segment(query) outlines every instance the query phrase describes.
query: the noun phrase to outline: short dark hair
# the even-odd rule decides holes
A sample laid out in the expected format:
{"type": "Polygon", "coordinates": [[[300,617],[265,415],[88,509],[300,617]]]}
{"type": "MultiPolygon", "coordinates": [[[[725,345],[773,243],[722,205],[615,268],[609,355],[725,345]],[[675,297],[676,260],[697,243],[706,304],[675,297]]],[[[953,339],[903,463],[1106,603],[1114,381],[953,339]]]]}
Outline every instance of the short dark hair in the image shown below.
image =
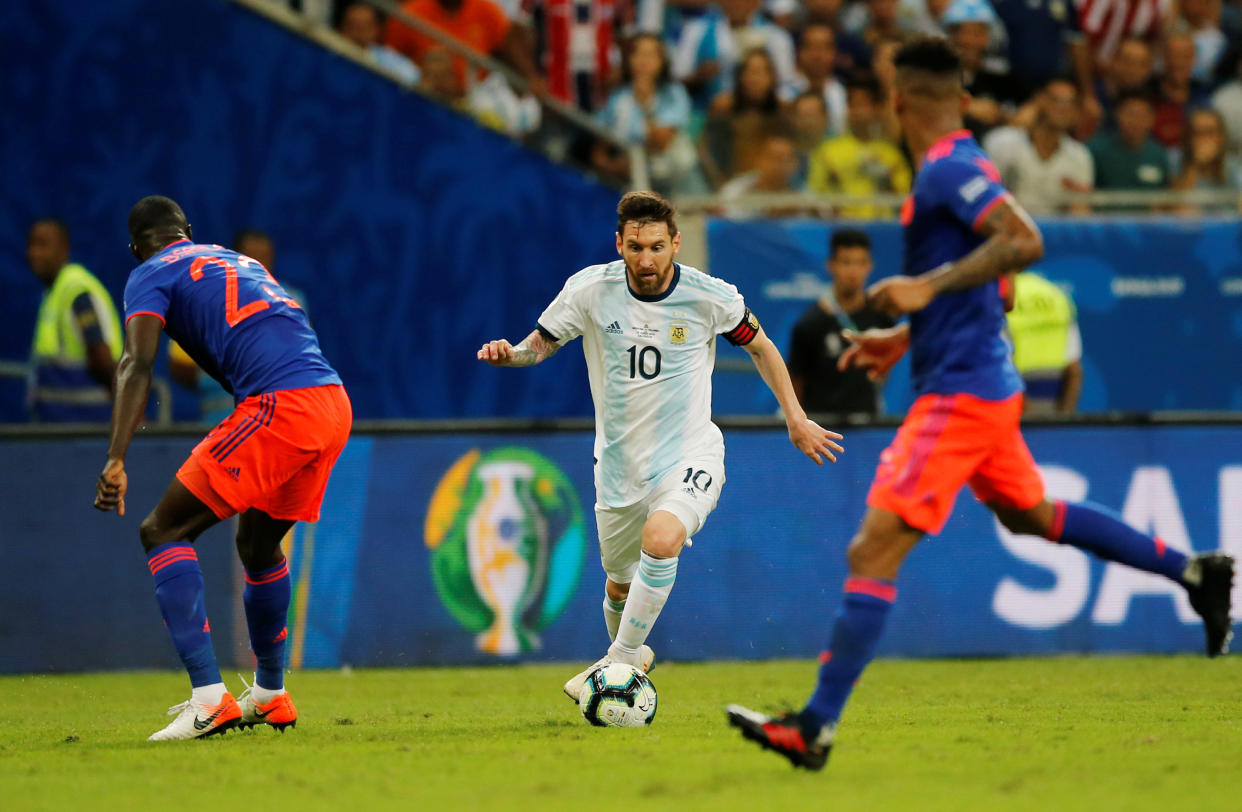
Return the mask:
{"type": "Polygon", "coordinates": [[[959,54],[946,37],[923,36],[915,39],[902,46],[897,52],[894,58],[894,65],[899,69],[906,69],[919,71],[942,77],[961,76],[961,62],[959,54]]]}
{"type": "Polygon", "coordinates": [[[835,258],[841,248],[862,248],[870,252],[872,247],[872,243],[867,233],[859,229],[851,228],[835,229],[830,239],[830,249],[829,258],[835,258]]]}
{"type": "Polygon", "coordinates": [[[1150,92],[1144,89],[1136,89],[1138,88],[1123,91],[1119,93],[1115,101],[1114,109],[1119,109],[1124,104],[1131,101],[1140,101],[1154,108],[1155,104],[1155,100],[1150,92]]]}
{"type": "Polygon", "coordinates": [[[628,222],[634,222],[640,227],[651,223],[664,222],[667,226],[670,237],[678,233],[675,221],[675,207],[668,199],[652,191],[632,191],[622,197],[617,208],[618,221],[617,233],[622,235],[628,222]]]}
{"type": "Polygon", "coordinates": [[[852,91],[858,91],[867,93],[873,103],[878,104],[884,100],[884,93],[878,81],[868,73],[862,73],[860,72],[848,80],[845,86],[847,94],[852,91]]]}
{"type": "Polygon", "coordinates": [[[622,83],[628,85],[633,81],[632,62],[632,56],[639,43],[644,40],[651,40],[657,45],[661,58],[661,69],[657,77],[656,83],[658,87],[663,87],[671,81],[671,60],[664,40],[660,35],[649,32],[641,32],[632,36],[624,44],[621,54],[621,61],[622,83]]]}
{"type": "Polygon", "coordinates": [[[808,90],[800,93],[793,99],[792,106],[795,106],[804,99],[809,98],[815,100],[824,111],[828,113],[828,107],[826,99],[821,93],[812,90],[808,90]]]}
{"type": "Polygon", "coordinates": [[[46,225],[51,227],[56,230],[66,247],[71,246],[71,233],[68,224],[63,220],[57,217],[47,216],[40,218],[31,224],[30,231],[41,225],[46,225]]]}
{"type": "Polygon", "coordinates": [[[273,243],[271,236],[265,231],[261,229],[253,227],[241,227],[234,235],[232,245],[235,248],[247,240],[252,239],[266,240],[273,243]]]}
{"type": "Polygon", "coordinates": [[[128,217],[128,227],[131,239],[135,245],[151,240],[159,236],[170,235],[187,230],[188,224],[185,213],[176,202],[166,196],[152,195],[143,198],[132,207],[128,217]]]}

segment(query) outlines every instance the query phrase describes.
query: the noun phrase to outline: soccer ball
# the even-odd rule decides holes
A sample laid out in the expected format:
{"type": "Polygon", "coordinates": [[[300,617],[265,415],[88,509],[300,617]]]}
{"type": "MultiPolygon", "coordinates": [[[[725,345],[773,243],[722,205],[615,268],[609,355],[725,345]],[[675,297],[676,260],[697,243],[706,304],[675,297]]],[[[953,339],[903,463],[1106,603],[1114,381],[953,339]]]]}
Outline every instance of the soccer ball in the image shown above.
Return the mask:
{"type": "Polygon", "coordinates": [[[647,675],[629,664],[613,663],[596,670],[590,674],[579,695],[579,707],[585,719],[594,726],[631,727],[640,727],[652,724],[657,708],[657,696],[655,687],[647,675]]]}

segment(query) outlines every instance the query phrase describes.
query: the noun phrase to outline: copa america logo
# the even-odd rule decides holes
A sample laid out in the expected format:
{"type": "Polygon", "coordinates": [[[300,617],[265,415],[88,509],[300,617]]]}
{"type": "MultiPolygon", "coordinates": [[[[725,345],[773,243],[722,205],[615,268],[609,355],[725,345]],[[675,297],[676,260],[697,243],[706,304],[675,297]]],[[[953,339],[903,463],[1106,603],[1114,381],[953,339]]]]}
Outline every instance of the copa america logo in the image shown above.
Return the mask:
{"type": "Polygon", "coordinates": [[[525,447],[503,447],[484,453],[474,449],[450,466],[433,493],[425,524],[425,542],[430,549],[433,581],[441,601],[459,623],[474,634],[477,650],[501,657],[539,649],[538,633],[560,615],[575,593],[585,556],[585,527],[577,494],[566,475],[548,459],[525,447]]]}

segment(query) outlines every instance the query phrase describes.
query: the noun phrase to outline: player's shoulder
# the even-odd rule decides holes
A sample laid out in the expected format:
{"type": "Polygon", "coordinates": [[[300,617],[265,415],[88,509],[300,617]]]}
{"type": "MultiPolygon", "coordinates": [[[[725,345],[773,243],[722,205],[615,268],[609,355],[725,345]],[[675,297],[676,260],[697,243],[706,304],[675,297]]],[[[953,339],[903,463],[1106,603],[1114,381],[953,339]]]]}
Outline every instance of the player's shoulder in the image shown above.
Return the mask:
{"type": "Polygon", "coordinates": [[[613,262],[588,266],[570,276],[566,281],[564,287],[567,292],[574,292],[590,288],[602,284],[624,280],[624,265],[622,261],[618,260],[613,262]]]}
{"type": "Polygon", "coordinates": [[[984,151],[972,138],[955,144],[953,150],[926,160],[916,180],[916,185],[922,194],[943,197],[958,192],[968,199],[976,197],[992,185],[1001,183],[1000,173],[984,151]]]}
{"type": "Polygon", "coordinates": [[[730,301],[739,295],[738,289],[728,282],[691,266],[679,264],[679,276],[678,285],[700,294],[705,298],[726,301],[730,301]]]}

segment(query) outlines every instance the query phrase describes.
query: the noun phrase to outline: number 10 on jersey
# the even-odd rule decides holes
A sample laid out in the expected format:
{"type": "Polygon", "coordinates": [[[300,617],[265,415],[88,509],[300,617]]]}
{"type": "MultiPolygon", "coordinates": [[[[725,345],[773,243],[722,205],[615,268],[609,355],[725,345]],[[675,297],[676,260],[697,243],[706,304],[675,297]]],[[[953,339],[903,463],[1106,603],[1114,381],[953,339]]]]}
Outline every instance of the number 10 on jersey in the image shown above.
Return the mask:
{"type": "Polygon", "coordinates": [[[649,346],[643,347],[631,346],[627,351],[630,357],[629,376],[631,380],[638,377],[648,380],[656,378],[661,371],[662,359],[658,347],[649,346]]]}

